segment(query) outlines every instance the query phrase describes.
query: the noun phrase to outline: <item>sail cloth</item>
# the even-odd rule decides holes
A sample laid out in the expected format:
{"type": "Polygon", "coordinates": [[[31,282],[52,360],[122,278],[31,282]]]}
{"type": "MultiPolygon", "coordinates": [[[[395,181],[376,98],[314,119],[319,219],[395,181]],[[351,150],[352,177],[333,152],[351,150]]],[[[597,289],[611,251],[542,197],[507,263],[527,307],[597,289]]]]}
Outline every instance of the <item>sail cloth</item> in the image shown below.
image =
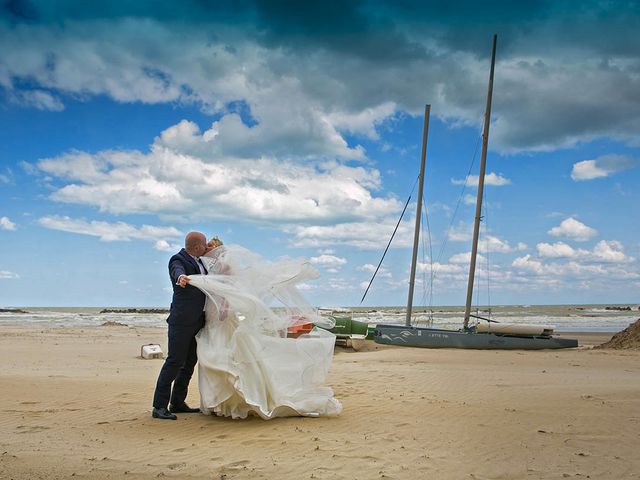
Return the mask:
{"type": "Polygon", "coordinates": [[[531,336],[552,336],[555,327],[550,325],[518,324],[508,324],[496,322],[479,321],[476,326],[476,331],[480,333],[490,333],[510,335],[531,336]]]}
{"type": "Polygon", "coordinates": [[[302,282],[318,277],[318,273],[307,260],[286,258],[271,262],[239,246],[220,246],[202,258],[209,272],[207,276],[198,275],[190,276],[190,284],[202,290],[207,296],[205,327],[198,334],[199,383],[202,409],[205,413],[242,418],[254,414],[266,419],[282,416],[308,416],[337,415],[341,410],[341,404],[334,398],[332,389],[324,385],[332,361],[335,338],[333,334],[317,327],[310,333],[296,338],[287,338],[287,328],[294,325],[312,322],[332,329],[331,320],[320,316],[299,291],[298,287],[302,282]],[[275,300],[280,308],[271,308],[275,300]]]}

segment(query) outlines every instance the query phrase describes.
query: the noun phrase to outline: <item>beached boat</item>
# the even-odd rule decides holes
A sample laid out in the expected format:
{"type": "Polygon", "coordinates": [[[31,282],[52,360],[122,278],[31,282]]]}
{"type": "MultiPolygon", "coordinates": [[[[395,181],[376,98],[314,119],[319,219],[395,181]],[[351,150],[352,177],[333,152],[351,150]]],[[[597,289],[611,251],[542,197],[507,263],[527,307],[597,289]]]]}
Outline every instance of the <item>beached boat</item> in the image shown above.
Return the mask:
{"type": "Polygon", "coordinates": [[[470,314],[473,291],[484,185],[494,72],[497,36],[494,35],[492,51],[487,100],[484,121],[482,150],[473,237],[464,320],[462,329],[456,330],[416,327],[411,325],[413,295],[419,239],[422,200],[423,196],[426,152],[430,106],[425,105],[424,127],[417,207],[409,290],[405,325],[385,324],[377,324],[374,331],[374,339],[376,343],[429,348],[500,349],[524,349],[529,350],[570,348],[579,346],[577,340],[552,337],[554,327],[546,325],[505,324],[470,314]],[[470,317],[481,321],[470,325],[470,317]]]}

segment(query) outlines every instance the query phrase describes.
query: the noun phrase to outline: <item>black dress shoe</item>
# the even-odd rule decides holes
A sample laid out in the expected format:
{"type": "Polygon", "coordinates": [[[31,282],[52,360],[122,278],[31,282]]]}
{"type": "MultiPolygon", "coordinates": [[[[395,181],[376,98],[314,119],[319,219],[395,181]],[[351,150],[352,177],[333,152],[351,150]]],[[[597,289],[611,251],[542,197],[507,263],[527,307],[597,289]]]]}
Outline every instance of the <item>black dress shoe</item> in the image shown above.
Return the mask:
{"type": "Polygon", "coordinates": [[[171,404],[169,407],[169,411],[173,413],[199,413],[201,409],[197,408],[193,408],[189,407],[186,403],[181,403],[183,404],[175,405],[171,404]]]}
{"type": "Polygon", "coordinates": [[[171,413],[165,408],[155,408],[154,406],[152,413],[152,417],[155,418],[169,420],[176,420],[177,416],[171,413]]]}

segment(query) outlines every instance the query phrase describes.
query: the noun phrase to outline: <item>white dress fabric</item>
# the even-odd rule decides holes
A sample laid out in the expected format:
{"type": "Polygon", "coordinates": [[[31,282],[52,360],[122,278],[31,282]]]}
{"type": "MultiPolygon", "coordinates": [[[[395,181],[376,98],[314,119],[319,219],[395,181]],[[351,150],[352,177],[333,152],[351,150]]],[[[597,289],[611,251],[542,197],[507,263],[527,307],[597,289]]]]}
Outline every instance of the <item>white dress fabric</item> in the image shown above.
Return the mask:
{"type": "Polygon", "coordinates": [[[203,413],[244,419],[251,414],[267,419],[288,416],[329,416],[339,414],[342,408],[340,402],[334,398],[332,389],[323,384],[332,362],[335,335],[318,328],[297,338],[286,338],[287,328],[293,325],[311,322],[331,328],[327,320],[319,316],[316,310],[308,304],[297,288],[300,283],[318,276],[316,271],[307,261],[288,259],[270,262],[247,250],[237,246],[220,246],[202,258],[210,274],[190,276],[190,284],[200,289],[207,295],[206,312],[206,324],[197,336],[198,369],[201,406],[203,413]],[[274,308],[270,306],[275,300],[282,304],[274,308]]]}

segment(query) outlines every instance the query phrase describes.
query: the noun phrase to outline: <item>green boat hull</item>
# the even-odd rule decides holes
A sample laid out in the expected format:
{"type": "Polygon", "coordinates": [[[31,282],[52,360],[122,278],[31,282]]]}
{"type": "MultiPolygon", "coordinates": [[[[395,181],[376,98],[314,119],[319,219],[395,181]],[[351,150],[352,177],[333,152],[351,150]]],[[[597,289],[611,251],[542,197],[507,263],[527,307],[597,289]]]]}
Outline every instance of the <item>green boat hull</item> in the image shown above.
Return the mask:
{"type": "Polygon", "coordinates": [[[351,338],[355,336],[361,338],[373,339],[374,327],[369,327],[367,323],[353,320],[349,317],[341,317],[333,316],[335,322],[335,327],[329,330],[330,332],[335,334],[337,338],[351,338]]]}

